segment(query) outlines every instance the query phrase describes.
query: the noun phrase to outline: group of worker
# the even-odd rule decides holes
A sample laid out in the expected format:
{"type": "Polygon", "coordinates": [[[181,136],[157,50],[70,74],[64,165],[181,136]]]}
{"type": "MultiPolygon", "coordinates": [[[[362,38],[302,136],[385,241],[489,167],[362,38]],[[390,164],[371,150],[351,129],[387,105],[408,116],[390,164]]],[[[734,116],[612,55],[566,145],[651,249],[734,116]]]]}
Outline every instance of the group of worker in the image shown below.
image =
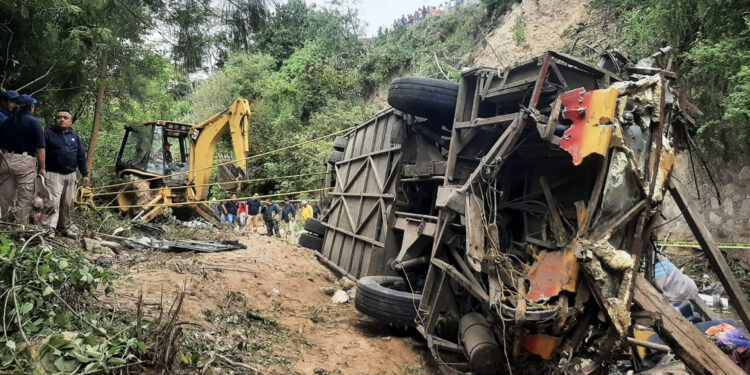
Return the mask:
{"type": "MultiPolygon", "coordinates": [[[[263,222],[266,228],[266,235],[271,236],[281,237],[279,219],[283,224],[283,228],[288,237],[294,241],[296,228],[298,221],[298,211],[289,198],[285,198],[281,208],[268,197],[262,205],[257,193],[246,202],[237,201],[237,195],[233,193],[218,208],[221,221],[227,223],[230,230],[237,228],[248,233],[260,233],[259,228],[263,222]]],[[[300,207],[300,219],[302,223],[311,218],[317,219],[321,212],[320,208],[316,202],[311,204],[303,200],[300,207]]]]}
{"type": "Polygon", "coordinates": [[[84,185],[88,186],[90,182],[85,152],[80,136],[73,131],[72,127],[74,120],[72,113],[66,109],[58,110],[55,115],[55,125],[45,130],[39,119],[34,116],[37,100],[30,95],[19,93],[13,90],[6,90],[0,97],[0,220],[25,224],[31,222],[33,207],[42,208],[35,201],[35,185],[38,177],[49,193],[50,211],[40,219],[43,224],[58,230],[62,235],[75,236],[75,231],[70,214],[77,184],[77,169],[81,173],[84,185]]]}

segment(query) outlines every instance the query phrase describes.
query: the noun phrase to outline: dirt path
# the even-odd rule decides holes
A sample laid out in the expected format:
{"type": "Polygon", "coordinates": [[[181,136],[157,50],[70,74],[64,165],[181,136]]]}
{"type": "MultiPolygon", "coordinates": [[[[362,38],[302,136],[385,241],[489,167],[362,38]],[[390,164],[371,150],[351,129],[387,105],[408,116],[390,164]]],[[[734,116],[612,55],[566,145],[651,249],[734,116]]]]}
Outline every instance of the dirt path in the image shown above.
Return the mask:
{"type": "MultiPolygon", "coordinates": [[[[122,262],[118,270],[123,275],[115,284],[116,294],[101,298],[107,301],[131,306],[141,291],[146,305],[155,305],[163,294],[170,302],[185,284],[187,292],[179,318],[196,325],[186,329],[185,337],[193,337],[193,344],[205,342],[204,350],[228,350],[238,358],[269,373],[333,374],[431,374],[434,370],[426,369],[425,360],[428,356],[423,343],[405,333],[384,329],[357,312],[351,301],[345,304],[336,304],[319,290],[324,286],[340,289],[336,276],[318,262],[310,250],[290,246],[280,240],[256,236],[240,239],[249,247],[244,250],[211,254],[130,253],[119,257],[131,260],[122,262]]],[[[208,359],[183,364],[186,373],[196,372],[208,359]]],[[[182,362],[192,362],[183,356],[182,362]]]]}

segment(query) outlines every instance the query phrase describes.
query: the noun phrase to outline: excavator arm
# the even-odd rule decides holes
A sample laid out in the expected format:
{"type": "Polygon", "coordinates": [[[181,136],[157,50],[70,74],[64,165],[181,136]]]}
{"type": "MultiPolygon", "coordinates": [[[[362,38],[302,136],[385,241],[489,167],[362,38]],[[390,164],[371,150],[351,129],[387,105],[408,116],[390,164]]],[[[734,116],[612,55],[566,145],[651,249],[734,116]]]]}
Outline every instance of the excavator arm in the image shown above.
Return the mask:
{"type": "Polygon", "coordinates": [[[192,127],[189,135],[192,145],[190,156],[190,166],[188,176],[189,182],[195,185],[195,200],[206,200],[210,187],[206,185],[210,180],[216,147],[219,140],[226,132],[230,131],[235,158],[235,165],[246,173],[246,158],[249,151],[249,135],[250,129],[249,120],[251,113],[248,101],[244,99],[236,99],[231,106],[224,111],[216,114],[207,120],[192,127]]]}

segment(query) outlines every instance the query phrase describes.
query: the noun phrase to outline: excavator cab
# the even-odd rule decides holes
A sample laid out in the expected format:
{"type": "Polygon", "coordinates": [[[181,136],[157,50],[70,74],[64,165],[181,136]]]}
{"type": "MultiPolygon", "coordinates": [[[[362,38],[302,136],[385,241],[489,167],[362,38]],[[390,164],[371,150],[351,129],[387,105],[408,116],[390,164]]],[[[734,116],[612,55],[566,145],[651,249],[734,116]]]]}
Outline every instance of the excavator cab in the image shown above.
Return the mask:
{"type": "MultiPolygon", "coordinates": [[[[226,160],[220,160],[217,175],[219,181],[233,181],[233,185],[220,185],[224,187],[231,186],[235,191],[242,188],[241,180],[246,180],[246,159],[249,149],[249,120],[251,113],[248,101],[239,97],[227,108],[201,123],[193,125],[168,121],[155,121],[126,127],[126,132],[116,159],[115,171],[123,183],[117,195],[118,208],[123,212],[127,212],[139,220],[147,222],[159,215],[167,207],[179,218],[200,216],[209,221],[215,220],[213,210],[206,202],[212,185],[210,181],[214,168],[217,144],[223,135],[229,135],[234,156],[226,160]]],[[[84,189],[79,194],[79,201],[93,202],[93,189],[84,189]]]]}
{"type": "MultiPolygon", "coordinates": [[[[157,121],[134,126],[128,126],[116,160],[115,170],[120,178],[129,173],[145,177],[168,176],[182,172],[187,172],[189,168],[190,146],[188,137],[191,129],[191,125],[173,122],[157,121]]],[[[185,178],[184,173],[174,178],[167,178],[165,182],[169,185],[176,183],[184,182],[185,178]]]]}

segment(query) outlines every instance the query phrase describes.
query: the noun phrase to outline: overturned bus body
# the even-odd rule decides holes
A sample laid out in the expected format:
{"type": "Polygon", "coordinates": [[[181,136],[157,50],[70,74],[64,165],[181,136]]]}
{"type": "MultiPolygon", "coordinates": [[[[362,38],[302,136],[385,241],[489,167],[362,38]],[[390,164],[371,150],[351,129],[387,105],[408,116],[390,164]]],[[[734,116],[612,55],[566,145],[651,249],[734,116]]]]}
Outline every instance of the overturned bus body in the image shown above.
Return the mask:
{"type": "Polygon", "coordinates": [[[393,106],[349,133],[339,161],[331,164],[333,178],[330,209],[322,220],[325,227],[320,255],[328,264],[360,281],[355,304],[361,312],[396,325],[414,326],[421,332],[444,373],[584,374],[606,372],[627,350],[638,305],[633,303],[640,268],[651,268],[652,232],[675,160],[675,155],[693,121],[684,108],[689,105],[676,89],[676,75],[669,69],[668,56],[659,53],[634,65],[617,53],[608,53],[595,65],[561,53],[547,52],[541,57],[503,69],[479,68],[464,70],[459,83],[413,78],[396,79],[391,85],[388,102],[393,106]]]}

